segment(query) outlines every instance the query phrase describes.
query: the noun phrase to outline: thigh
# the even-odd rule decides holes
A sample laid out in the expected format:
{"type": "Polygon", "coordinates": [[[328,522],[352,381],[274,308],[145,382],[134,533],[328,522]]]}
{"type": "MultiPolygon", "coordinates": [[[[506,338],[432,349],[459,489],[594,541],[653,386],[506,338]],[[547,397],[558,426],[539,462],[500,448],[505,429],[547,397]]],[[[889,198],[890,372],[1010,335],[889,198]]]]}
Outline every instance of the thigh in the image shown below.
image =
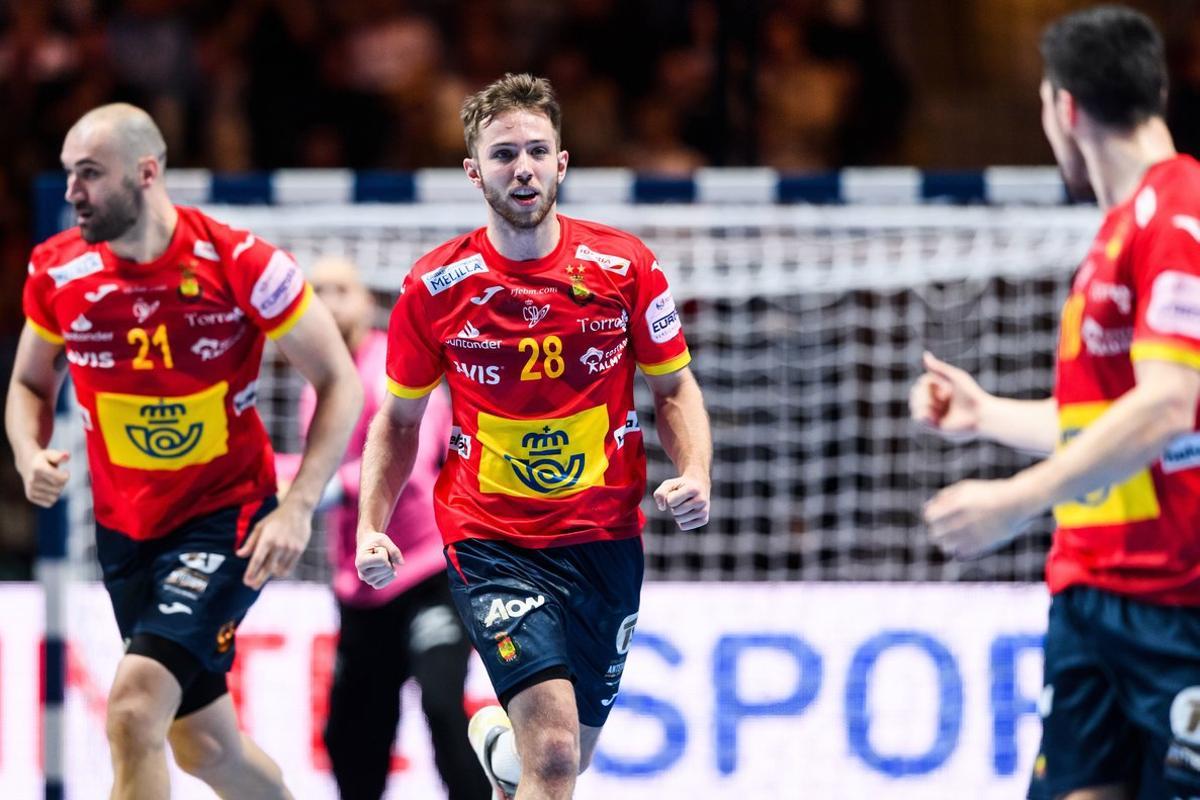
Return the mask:
{"type": "Polygon", "coordinates": [[[635,538],[612,542],[600,542],[574,546],[568,554],[577,574],[567,628],[571,672],[574,676],[580,723],[597,729],[603,726],[616,700],[638,617],[644,562],[641,541],[635,538]]]}
{"type": "Polygon", "coordinates": [[[539,551],[517,548],[498,542],[479,540],[466,540],[447,547],[448,571],[451,595],[469,638],[480,656],[498,696],[505,698],[517,687],[522,687],[544,675],[565,674],[570,660],[565,635],[565,590],[548,557],[539,551]]]}
{"type": "Polygon", "coordinates": [[[1069,589],[1055,597],[1051,605],[1045,648],[1045,674],[1043,695],[1039,707],[1043,722],[1042,742],[1035,764],[1028,797],[1040,800],[1052,800],[1075,790],[1106,786],[1136,786],[1142,762],[1143,740],[1121,706],[1118,687],[1109,665],[1105,663],[1089,623],[1077,614],[1078,589],[1069,589]]]}
{"type": "Polygon", "coordinates": [[[242,583],[247,560],[237,557],[235,552],[238,530],[254,524],[276,506],[275,498],[271,497],[246,507],[233,507],[190,521],[155,545],[154,555],[146,569],[149,579],[149,592],[138,609],[128,635],[151,634],[177,643],[193,654],[207,672],[228,672],[234,657],[236,628],[260,593],[242,583]]]}
{"type": "Polygon", "coordinates": [[[1200,610],[1194,608],[1159,606],[1115,596],[1105,596],[1102,600],[1106,609],[1099,626],[1107,645],[1106,655],[1118,677],[1124,704],[1130,717],[1141,731],[1146,743],[1139,798],[1200,796],[1200,610]]]}

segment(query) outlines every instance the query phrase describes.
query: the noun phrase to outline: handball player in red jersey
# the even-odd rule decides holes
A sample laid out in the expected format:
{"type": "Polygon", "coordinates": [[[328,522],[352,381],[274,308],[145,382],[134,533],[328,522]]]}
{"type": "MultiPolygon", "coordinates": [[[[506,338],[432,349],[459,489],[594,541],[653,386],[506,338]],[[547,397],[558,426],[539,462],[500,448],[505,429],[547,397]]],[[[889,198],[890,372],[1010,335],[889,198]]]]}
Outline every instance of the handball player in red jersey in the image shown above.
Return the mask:
{"type": "Polygon", "coordinates": [[[1043,128],[1073,196],[1094,195],[1105,215],[1093,244],[1074,276],[1062,315],[1053,397],[1034,401],[1003,399],[987,393],[966,373],[926,355],[926,372],[912,388],[913,418],[948,435],[976,435],[1047,455],[1044,461],[1004,481],[963,481],[937,494],[924,508],[931,535],[949,554],[973,557],[1005,544],[1033,517],[1052,507],[1058,525],[1045,571],[1052,598],[1045,648],[1045,686],[1039,707],[1044,732],[1029,797],[1085,800],[1200,796],[1200,438],[1196,428],[1200,392],[1200,163],[1177,153],[1163,119],[1168,79],[1161,37],[1147,17],[1121,6],[1103,6],[1066,16],[1048,27],[1041,42],[1046,71],[1041,86],[1043,128]]]}
{"type": "Polygon", "coordinates": [[[328,312],[314,296],[293,258],[248,232],[231,229],[194,209],[173,205],[164,186],[166,148],[160,132],[144,110],[117,103],[97,108],[81,118],[66,135],[61,155],[77,225],[34,248],[23,298],[26,323],[19,342],[6,405],[6,428],[28,499],[46,508],[58,500],[68,479],[67,453],[49,448],[56,399],[66,371],[70,371],[86,437],[101,568],[126,648],[109,695],[106,726],[114,770],[114,800],[164,800],[170,795],[164,744],[169,741],[177,764],[227,798],[290,798],[277,765],[239,730],[225,680],[234,656],[236,628],[268,579],[289,574],[309,539],[313,509],[340,460],[362,400],[356,372],[328,312]],[[303,462],[286,496],[277,504],[273,452],[255,407],[258,370],[267,336],[316,388],[318,403],[303,462]]]}
{"type": "Polygon", "coordinates": [[[505,710],[490,705],[472,718],[469,735],[498,796],[570,798],[579,772],[586,768],[618,691],[637,617],[643,570],[641,501],[646,490],[645,451],[632,389],[640,369],[654,396],[658,434],[679,473],[655,489],[654,501],[686,531],[708,523],[711,443],[707,417],[667,278],[646,246],[630,233],[556,213],[557,188],[566,175],[568,154],[560,145],[560,109],[547,80],[509,74],[467,99],[462,111],[467,149],[465,176],[484,194],[488,225],[441,245],[415,262],[391,316],[387,365],[390,394],[370,428],[363,463],[357,563],[359,575],[374,587],[386,586],[404,566],[402,553],[382,531],[417,454],[419,424],[429,393],[444,379],[450,388],[453,423],[449,456],[435,488],[435,507],[455,603],[505,710]]]}

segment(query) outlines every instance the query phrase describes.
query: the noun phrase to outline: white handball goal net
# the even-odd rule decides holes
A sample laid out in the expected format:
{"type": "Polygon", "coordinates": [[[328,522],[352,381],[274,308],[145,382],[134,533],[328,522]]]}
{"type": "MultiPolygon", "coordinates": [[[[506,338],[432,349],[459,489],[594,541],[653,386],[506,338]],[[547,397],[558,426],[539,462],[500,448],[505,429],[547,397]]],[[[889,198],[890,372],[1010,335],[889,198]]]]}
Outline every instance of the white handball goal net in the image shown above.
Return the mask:
{"type": "MultiPolygon", "coordinates": [[[[988,391],[1023,398],[1046,397],[1051,389],[1058,316],[1073,270],[1086,252],[1099,220],[1095,209],[987,206],[563,205],[562,212],[626,229],[646,241],[669,276],[711,419],[715,451],[711,523],[699,532],[682,533],[647,501],[647,578],[695,580],[1040,580],[1051,525],[1048,516],[1001,553],[967,564],[945,561],[928,542],[920,516],[922,504],[939,488],[961,478],[1003,477],[1030,463],[1029,457],[989,443],[948,444],[916,430],[908,418],[907,397],[925,349],[971,372],[988,391]]],[[[381,302],[378,324],[383,325],[399,285],[415,259],[444,240],[482,224],[482,207],[472,204],[208,206],[206,212],[290,250],[305,267],[322,255],[344,255],[357,263],[381,302]]],[[[296,412],[300,378],[268,351],[260,384],[259,409],[279,451],[299,452],[296,412]]],[[[650,488],[671,475],[673,468],[658,444],[649,394],[639,381],[638,413],[644,418],[650,488]]],[[[81,481],[71,497],[75,563],[90,565],[91,501],[81,481]]],[[[319,530],[297,573],[301,579],[324,580],[329,572],[319,530]]]]}

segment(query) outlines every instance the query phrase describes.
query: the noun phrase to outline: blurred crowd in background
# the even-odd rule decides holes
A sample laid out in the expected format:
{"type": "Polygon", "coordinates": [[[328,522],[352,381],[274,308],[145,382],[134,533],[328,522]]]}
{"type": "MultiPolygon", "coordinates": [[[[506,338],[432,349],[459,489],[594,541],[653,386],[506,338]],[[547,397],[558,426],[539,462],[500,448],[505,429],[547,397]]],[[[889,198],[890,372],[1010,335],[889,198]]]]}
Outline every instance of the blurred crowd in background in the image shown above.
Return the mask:
{"type": "MultiPolygon", "coordinates": [[[[93,106],[120,99],[142,105],[157,119],[168,141],[170,166],[229,172],[296,167],[400,170],[457,166],[464,153],[458,110],[464,96],[507,71],[533,71],[552,79],[564,108],[564,142],[576,167],[624,166],[647,172],[682,174],[702,166],[762,165],[789,171],[827,170],[852,165],[909,165],[940,170],[1051,162],[1038,122],[1039,32],[1048,19],[1092,3],[1074,0],[324,0],[0,0],[0,254],[3,360],[9,360],[21,320],[19,298],[30,239],[32,178],[57,168],[61,139],[73,121],[93,106]]],[[[1200,2],[1196,0],[1130,0],[1168,31],[1173,83],[1171,122],[1182,150],[1200,151],[1200,2]]],[[[6,451],[0,459],[0,514],[12,523],[0,534],[0,575],[22,573],[29,559],[31,519],[6,451]]]]}

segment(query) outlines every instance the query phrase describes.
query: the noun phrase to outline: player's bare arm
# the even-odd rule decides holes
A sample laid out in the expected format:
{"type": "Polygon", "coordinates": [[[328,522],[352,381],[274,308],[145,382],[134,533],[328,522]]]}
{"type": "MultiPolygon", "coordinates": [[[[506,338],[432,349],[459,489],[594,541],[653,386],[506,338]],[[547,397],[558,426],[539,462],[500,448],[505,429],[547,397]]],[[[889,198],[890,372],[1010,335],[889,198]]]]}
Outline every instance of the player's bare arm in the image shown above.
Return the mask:
{"type": "Polygon", "coordinates": [[[69,474],[62,466],[70,456],[66,452],[47,448],[53,430],[55,405],[66,371],[62,345],[53,344],[37,334],[27,322],[20,336],[6,402],[5,420],[7,433],[27,498],[36,505],[47,508],[53,505],[64,491],[69,474]]]}
{"type": "Polygon", "coordinates": [[[401,398],[389,392],[385,397],[369,428],[362,461],[357,549],[355,564],[360,578],[374,588],[383,588],[395,578],[395,568],[404,563],[401,551],[384,532],[396,501],[411,473],[418,452],[421,421],[428,403],[428,394],[417,398],[401,398]]]}
{"type": "Polygon", "coordinates": [[[653,493],[659,510],[670,510],[681,530],[692,530],[708,523],[710,508],[712,444],[710,426],[701,391],[690,369],[686,367],[664,375],[645,375],[654,397],[659,439],[680,474],[663,482],[653,493]]]}
{"type": "Polygon", "coordinates": [[[282,577],[290,573],[306,547],[311,534],[312,515],[327,482],[337,468],[363,403],[362,390],[355,368],[327,309],[321,303],[313,303],[289,332],[276,341],[287,359],[315,389],[317,402],[301,465],[279,507],[256,525],[237,555],[250,558],[243,582],[254,588],[260,587],[271,577],[282,577]]]}
{"type": "Polygon", "coordinates": [[[1058,434],[1058,426],[1054,399],[1022,400],[999,397],[984,390],[968,372],[944,362],[927,352],[923,356],[924,372],[910,390],[909,401],[911,417],[921,427],[954,441],[964,441],[981,437],[1021,450],[1044,455],[1053,452],[1058,434]]]}
{"type": "Polygon", "coordinates": [[[1115,402],[1099,419],[1052,456],[1008,479],[992,481],[964,481],[946,488],[927,503],[924,514],[932,537],[944,550],[956,556],[969,557],[983,554],[1017,534],[1028,520],[1052,506],[1122,480],[1161,456],[1166,445],[1175,437],[1194,431],[1196,405],[1200,399],[1200,370],[1170,362],[1144,360],[1134,363],[1137,385],[1115,402]]]}

